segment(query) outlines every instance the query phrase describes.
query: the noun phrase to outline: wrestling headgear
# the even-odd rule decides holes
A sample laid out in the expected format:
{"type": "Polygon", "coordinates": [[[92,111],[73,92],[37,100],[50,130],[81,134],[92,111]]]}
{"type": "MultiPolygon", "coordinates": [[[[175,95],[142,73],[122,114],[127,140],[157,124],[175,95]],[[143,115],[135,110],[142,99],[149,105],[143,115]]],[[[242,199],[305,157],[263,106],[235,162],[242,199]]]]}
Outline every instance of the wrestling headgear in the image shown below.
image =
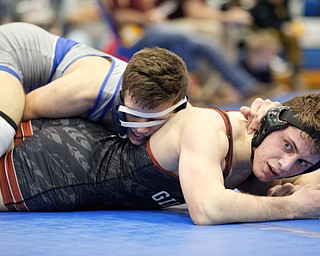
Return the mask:
{"type": "MultiPolygon", "coordinates": [[[[295,117],[294,118],[295,113],[288,108],[290,107],[283,106],[277,107],[269,109],[262,119],[259,128],[255,133],[252,140],[252,150],[251,161],[253,161],[254,153],[253,149],[259,146],[266,137],[272,132],[277,130],[284,129],[291,125],[305,132],[319,145],[320,143],[320,131],[313,128],[302,125],[300,121],[295,117]]],[[[316,170],[320,168],[320,160],[319,162],[307,169],[304,173],[311,172],[316,170]]]]}
{"type": "Polygon", "coordinates": [[[188,101],[187,96],[169,108],[163,111],[159,112],[151,113],[147,113],[138,111],[125,107],[123,103],[123,99],[120,92],[115,100],[114,106],[111,111],[113,121],[116,127],[119,137],[126,137],[127,128],[138,128],[151,127],[163,124],[166,120],[165,119],[143,122],[127,122],[126,117],[126,113],[139,117],[144,118],[150,118],[155,119],[160,118],[168,114],[174,110],[178,111],[186,108],[188,101]]]}

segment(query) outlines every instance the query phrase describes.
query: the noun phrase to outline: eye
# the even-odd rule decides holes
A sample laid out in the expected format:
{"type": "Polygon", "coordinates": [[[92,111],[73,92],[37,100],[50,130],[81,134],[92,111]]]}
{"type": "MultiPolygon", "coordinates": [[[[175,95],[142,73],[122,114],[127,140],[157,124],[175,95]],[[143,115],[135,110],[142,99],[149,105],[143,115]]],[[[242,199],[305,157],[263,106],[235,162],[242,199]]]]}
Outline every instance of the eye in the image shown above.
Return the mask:
{"type": "Polygon", "coordinates": [[[292,145],[288,142],[286,141],[284,141],[284,147],[286,151],[291,152],[293,149],[292,145]]]}
{"type": "Polygon", "coordinates": [[[126,114],[126,117],[128,121],[135,122],[141,122],[145,121],[145,119],[140,117],[134,116],[136,115],[126,114]]]}
{"type": "Polygon", "coordinates": [[[297,160],[300,166],[305,167],[309,164],[304,160],[302,159],[299,159],[297,160]]]}

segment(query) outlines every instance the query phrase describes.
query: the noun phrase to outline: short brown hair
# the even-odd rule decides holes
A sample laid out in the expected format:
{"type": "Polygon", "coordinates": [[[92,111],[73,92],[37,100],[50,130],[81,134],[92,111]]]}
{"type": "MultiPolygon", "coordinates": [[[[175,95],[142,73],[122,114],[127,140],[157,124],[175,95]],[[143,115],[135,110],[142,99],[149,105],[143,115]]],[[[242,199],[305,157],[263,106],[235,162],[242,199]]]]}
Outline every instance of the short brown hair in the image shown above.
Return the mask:
{"type": "MultiPolygon", "coordinates": [[[[320,93],[311,93],[301,96],[297,96],[285,102],[283,105],[290,107],[291,110],[295,113],[295,117],[300,121],[302,125],[308,128],[314,129],[319,132],[320,130],[320,93]]],[[[317,140],[316,149],[317,153],[320,153],[320,146],[319,137],[317,140]]]]}
{"type": "Polygon", "coordinates": [[[171,102],[176,103],[182,99],[187,95],[189,78],[186,66],[183,60],[175,54],[163,48],[156,47],[154,48],[146,48],[134,54],[130,60],[124,73],[122,85],[122,95],[128,94],[135,99],[137,104],[144,108],[150,109],[155,108],[164,103],[171,102]]]}

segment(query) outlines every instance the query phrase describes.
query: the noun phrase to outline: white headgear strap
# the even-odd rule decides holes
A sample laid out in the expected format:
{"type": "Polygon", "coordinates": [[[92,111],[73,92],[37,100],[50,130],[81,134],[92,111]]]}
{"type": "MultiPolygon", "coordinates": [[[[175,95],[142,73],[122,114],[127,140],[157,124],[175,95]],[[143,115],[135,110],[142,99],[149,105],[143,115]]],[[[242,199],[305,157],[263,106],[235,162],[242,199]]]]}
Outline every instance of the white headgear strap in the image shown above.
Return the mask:
{"type": "MultiPolygon", "coordinates": [[[[121,112],[133,115],[138,117],[145,118],[154,118],[154,119],[162,117],[167,115],[174,110],[183,104],[187,102],[187,97],[184,98],[177,103],[169,108],[163,111],[151,113],[147,113],[138,111],[128,108],[124,106],[123,105],[119,106],[118,111],[121,112]]],[[[143,128],[155,126],[163,124],[167,120],[165,119],[160,119],[162,120],[158,120],[143,122],[128,122],[120,120],[121,126],[131,128],[143,128]]]]}

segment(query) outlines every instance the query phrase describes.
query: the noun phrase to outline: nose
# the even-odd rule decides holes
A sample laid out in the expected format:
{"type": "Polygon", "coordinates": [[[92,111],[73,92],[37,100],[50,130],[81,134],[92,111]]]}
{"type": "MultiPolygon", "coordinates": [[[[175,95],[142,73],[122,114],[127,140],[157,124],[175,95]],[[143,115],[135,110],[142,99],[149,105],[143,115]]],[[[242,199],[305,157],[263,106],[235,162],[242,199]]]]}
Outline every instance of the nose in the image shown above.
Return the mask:
{"type": "Polygon", "coordinates": [[[136,128],[136,131],[142,134],[145,134],[149,132],[150,131],[150,127],[139,127],[141,128],[136,128]]]}
{"type": "Polygon", "coordinates": [[[282,157],[279,161],[280,169],[281,170],[280,172],[281,176],[284,176],[290,172],[292,173],[294,170],[295,172],[294,167],[297,160],[298,159],[294,156],[284,156],[286,157],[282,157]]]}

